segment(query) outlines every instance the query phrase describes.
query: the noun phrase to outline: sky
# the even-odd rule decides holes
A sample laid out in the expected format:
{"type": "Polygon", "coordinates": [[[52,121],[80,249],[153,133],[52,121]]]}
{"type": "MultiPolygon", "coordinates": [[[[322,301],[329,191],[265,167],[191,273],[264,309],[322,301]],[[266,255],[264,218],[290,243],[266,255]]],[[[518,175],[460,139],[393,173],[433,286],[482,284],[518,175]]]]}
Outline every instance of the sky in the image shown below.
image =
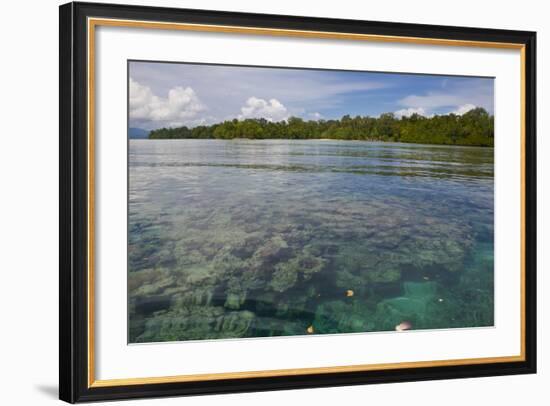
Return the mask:
{"type": "Polygon", "coordinates": [[[462,114],[476,107],[482,107],[492,114],[494,110],[494,80],[489,78],[369,72],[233,66],[131,61],[129,65],[129,123],[131,127],[149,130],[166,127],[207,125],[233,119],[264,118],[270,121],[282,121],[294,116],[307,120],[338,119],[345,115],[376,117],[383,113],[391,112],[400,117],[416,113],[428,117],[439,114],[462,114]]]}

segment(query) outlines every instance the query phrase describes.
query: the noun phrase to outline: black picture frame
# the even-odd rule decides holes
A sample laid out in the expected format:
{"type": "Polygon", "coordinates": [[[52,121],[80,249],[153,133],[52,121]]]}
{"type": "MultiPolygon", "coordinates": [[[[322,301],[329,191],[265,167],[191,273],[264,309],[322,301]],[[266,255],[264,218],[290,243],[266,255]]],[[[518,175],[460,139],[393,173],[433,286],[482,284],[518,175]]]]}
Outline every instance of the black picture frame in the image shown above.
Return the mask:
{"type": "Polygon", "coordinates": [[[59,398],[68,402],[77,402],[151,397],[243,392],[412,381],[535,373],[536,369],[536,32],[334,19],[136,6],[76,2],[60,6],[60,31],[59,38],[60,60],[60,104],[59,108],[60,140],[59,174],[60,192],[59,216],[60,220],[59,315],[60,319],[59,364],[59,398]],[[95,387],[89,385],[88,322],[88,239],[87,136],[88,115],[87,104],[87,20],[91,17],[217,25],[388,36],[520,44],[525,51],[524,111],[524,220],[524,338],[524,359],[520,361],[463,365],[437,366],[351,372],[343,372],[185,382],[154,383],[95,387]]]}

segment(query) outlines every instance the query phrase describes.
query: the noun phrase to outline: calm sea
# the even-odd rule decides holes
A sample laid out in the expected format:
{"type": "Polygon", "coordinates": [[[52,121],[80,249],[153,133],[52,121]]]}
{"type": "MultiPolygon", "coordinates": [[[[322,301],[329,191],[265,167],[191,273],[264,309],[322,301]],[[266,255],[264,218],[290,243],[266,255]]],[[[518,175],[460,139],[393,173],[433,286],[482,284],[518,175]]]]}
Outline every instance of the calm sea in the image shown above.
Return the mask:
{"type": "Polygon", "coordinates": [[[322,140],[130,140],[129,155],[129,255],[128,259],[129,343],[355,332],[395,331],[396,326],[425,329],[493,326],[493,148],[322,140]]]}

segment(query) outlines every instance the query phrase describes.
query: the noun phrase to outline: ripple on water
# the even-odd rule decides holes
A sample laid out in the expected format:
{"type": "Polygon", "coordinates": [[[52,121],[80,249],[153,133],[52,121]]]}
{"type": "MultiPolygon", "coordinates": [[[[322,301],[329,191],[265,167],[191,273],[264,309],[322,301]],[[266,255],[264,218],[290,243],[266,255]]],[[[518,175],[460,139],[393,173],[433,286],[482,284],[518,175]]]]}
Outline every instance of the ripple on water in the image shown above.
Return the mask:
{"type": "Polygon", "coordinates": [[[130,141],[129,196],[129,342],[146,342],[377,331],[394,331],[398,323],[407,322],[415,329],[488,326],[493,324],[493,150],[489,148],[435,146],[363,142],[263,140],[251,141],[185,140],[171,141],[130,141]]]}

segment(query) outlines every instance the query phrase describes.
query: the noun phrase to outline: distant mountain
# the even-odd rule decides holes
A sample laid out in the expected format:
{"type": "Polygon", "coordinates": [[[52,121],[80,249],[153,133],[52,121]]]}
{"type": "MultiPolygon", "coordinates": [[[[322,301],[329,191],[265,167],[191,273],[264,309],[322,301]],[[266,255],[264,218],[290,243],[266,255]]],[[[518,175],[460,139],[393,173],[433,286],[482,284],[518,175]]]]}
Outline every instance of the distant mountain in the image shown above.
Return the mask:
{"type": "Polygon", "coordinates": [[[147,139],[149,136],[149,132],[150,131],[139,128],[129,128],[129,138],[132,139],[147,139]]]}

